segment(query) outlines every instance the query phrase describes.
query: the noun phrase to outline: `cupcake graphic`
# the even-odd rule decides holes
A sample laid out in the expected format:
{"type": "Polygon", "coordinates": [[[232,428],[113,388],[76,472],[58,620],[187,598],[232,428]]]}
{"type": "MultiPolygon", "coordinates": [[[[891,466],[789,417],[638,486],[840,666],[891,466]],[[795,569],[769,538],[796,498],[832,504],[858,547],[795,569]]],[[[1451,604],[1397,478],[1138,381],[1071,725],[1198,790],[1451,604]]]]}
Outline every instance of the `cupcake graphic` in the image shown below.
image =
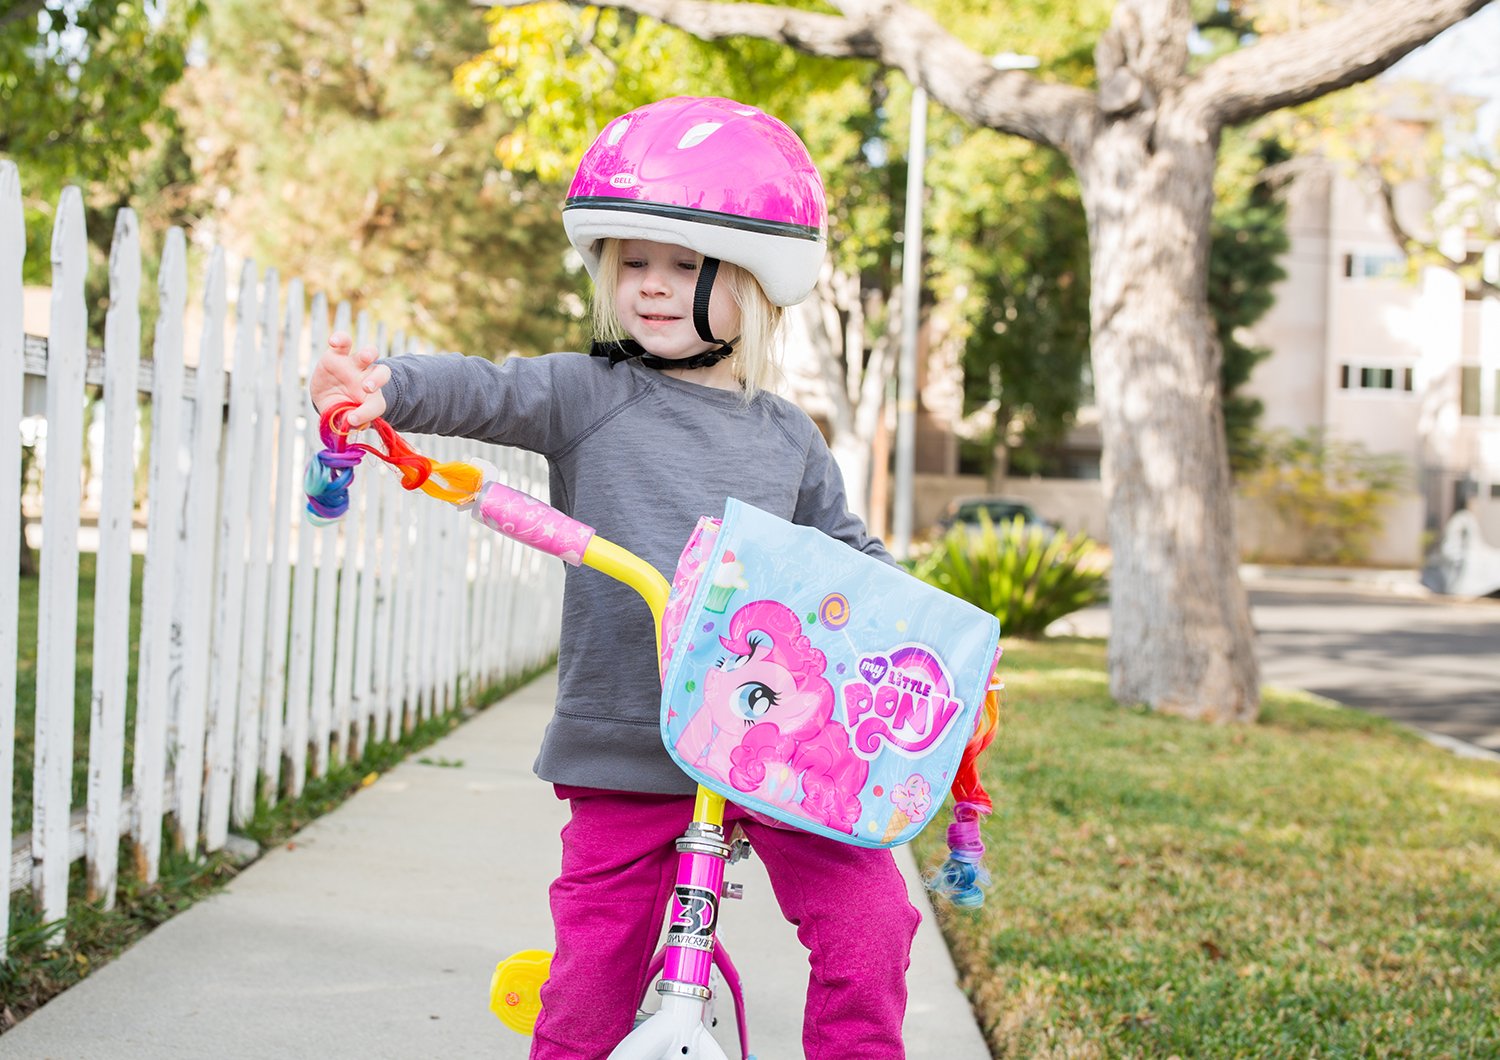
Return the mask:
{"type": "Polygon", "coordinates": [[[732,551],[726,550],[714,571],[706,603],[707,610],[718,613],[724,613],[735,591],[748,588],[748,584],[744,578],[743,564],[736,559],[732,551]]]}

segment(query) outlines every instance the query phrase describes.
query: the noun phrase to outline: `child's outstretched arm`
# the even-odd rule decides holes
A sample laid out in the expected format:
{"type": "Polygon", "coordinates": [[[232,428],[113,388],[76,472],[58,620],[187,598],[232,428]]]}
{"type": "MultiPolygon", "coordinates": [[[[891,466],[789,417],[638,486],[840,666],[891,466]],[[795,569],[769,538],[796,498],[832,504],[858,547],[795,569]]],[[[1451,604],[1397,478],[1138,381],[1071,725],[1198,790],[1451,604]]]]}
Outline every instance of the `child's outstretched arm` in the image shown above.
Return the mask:
{"type": "Polygon", "coordinates": [[[365,426],[385,413],[388,405],[381,391],[390,379],[390,371],[385,365],[377,363],[378,354],[373,346],[354,351],[351,337],[345,332],[336,332],[330,336],[327,349],[314,364],[309,379],[309,394],[316,408],[321,412],[339,402],[353,402],[357,406],[348,413],[346,423],[351,429],[365,426]]]}

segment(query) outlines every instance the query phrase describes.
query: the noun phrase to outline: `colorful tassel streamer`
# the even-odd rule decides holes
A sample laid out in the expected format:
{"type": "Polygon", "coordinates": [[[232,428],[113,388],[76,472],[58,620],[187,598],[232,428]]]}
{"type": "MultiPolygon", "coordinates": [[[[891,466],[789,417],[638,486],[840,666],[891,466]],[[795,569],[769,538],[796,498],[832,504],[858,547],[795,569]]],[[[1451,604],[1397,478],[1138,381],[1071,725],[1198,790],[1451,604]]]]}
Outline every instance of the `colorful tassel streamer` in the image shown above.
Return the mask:
{"type": "Polygon", "coordinates": [[[925,875],[924,879],[929,889],[960,907],[975,908],[984,904],[984,889],[992,880],[983,863],[985,850],[981,830],[981,820],[992,812],[993,804],[979,777],[979,761],[996,734],[999,719],[1001,687],[992,675],[990,687],[976,721],[975,731],[965,748],[951,789],[955,802],[954,819],[946,831],[950,854],[941,866],[925,875]]]}
{"type": "Polygon", "coordinates": [[[483,472],[470,464],[461,462],[437,463],[410,448],[396,431],[382,419],[376,419],[370,425],[385,443],[385,449],[349,440],[348,413],[358,407],[356,403],[344,402],[330,406],[321,416],[319,428],[324,448],[308,463],[303,486],[307,495],[306,516],[313,524],[323,526],[335,521],[348,511],[348,492],[354,478],[354,468],[367,453],[394,467],[401,476],[401,485],[408,490],[421,490],[429,495],[456,505],[467,503],[483,486],[483,472]]]}

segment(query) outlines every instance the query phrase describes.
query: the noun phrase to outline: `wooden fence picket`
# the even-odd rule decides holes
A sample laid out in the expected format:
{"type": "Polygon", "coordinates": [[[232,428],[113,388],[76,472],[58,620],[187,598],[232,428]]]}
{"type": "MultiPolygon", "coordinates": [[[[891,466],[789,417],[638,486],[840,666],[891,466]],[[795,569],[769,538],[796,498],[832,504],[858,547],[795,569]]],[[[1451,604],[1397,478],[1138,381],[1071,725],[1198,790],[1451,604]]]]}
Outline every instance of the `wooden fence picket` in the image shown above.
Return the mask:
{"type": "Polygon", "coordinates": [[[251,358],[250,409],[254,417],[243,472],[250,506],[246,542],[245,599],[232,773],[232,823],[242,826],[253,817],[264,702],[268,595],[270,591],[270,543],[268,533],[272,513],[271,476],[275,461],[274,407],[276,384],[276,349],[280,340],[279,319],[279,278],[275,269],[268,269],[264,277],[259,318],[259,344],[251,358]]]}
{"type": "MultiPolygon", "coordinates": [[[[451,615],[451,586],[448,579],[449,561],[453,551],[453,511],[445,506],[430,506],[432,542],[430,548],[431,595],[432,619],[428,633],[426,657],[427,672],[432,692],[428,717],[446,712],[448,698],[447,647],[451,615]]],[[[452,456],[452,440],[433,438],[432,445],[438,461],[447,462],[452,456]]]]}
{"type": "MultiPolygon", "coordinates": [[[[316,630],[314,616],[318,550],[324,535],[305,518],[299,520],[292,600],[289,681],[286,709],[285,736],[286,772],[283,787],[287,795],[294,798],[300,795],[306,782],[306,768],[312,707],[311,675],[316,630]]],[[[327,299],[320,293],[313,297],[308,319],[307,356],[308,373],[326,338],[327,328],[327,299]]],[[[295,466],[303,468],[318,450],[318,426],[316,416],[309,402],[299,396],[298,404],[305,412],[301,446],[295,466]]]]}
{"type": "MultiPolygon", "coordinates": [[[[336,641],[339,541],[342,521],[318,528],[318,553],[315,583],[310,723],[308,735],[314,776],[321,777],[327,774],[330,762],[334,660],[336,641]]],[[[315,313],[312,322],[311,365],[326,347],[329,334],[328,319],[326,313],[315,313]]],[[[334,330],[347,330],[349,322],[348,303],[340,303],[335,315],[334,330]]],[[[312,440],[310,456],[318,451],[321,442],[312,440]]],[[[317,439],[315,422],[309,438],[317,439]]]]}
{"type": "Polygon", "coordinates": [[[142,592],[141,636],[138,653],[133,782],[136,809],[132,829],[136,875],[154,881],[158,870],[165,799],[168,729],[173,703],[181,703],[181,631],[174,629],[174,617],[183,614],[173,601],[182,597],[176,589],[179,559],[187,550],[184,504],[187,494],[181,466],[184,410],[183,315],[187,298],[186,245],[183,230],[174,227],[166,234],[158,279],[158,321],[153,350],[152,431],[148,486],[148,528],[142,592]]]}
{"type": "Polygon", "coordinates": [[[272,806],[279,799],[288,685],[286,670],[290,630],[291,578],[290,540],[292,526],[308,526],[303,516],[302,471],[297,462],[301,416],[305,400],[299,367],[304,295],[302,280],[295,278],[288,283],[284,329],[277,351],[275,499],[273,505],[274,529],[270,580],[271,588],[267,627],[265,670],[268,676],[261,732],[260,795],[272,806]]]}
{"type": "Polygon", "coordinates": [[[51,472],[45,475],[42,547],[39,590],[32,848],[39,900],[45,922],[61,922],[67,911],[77,632],[78,532],[80,521],[84,391],[87,315],[84,286],[87,269],[87,241],[81,192],[70,185],[61,196],[53,231],[51,254],[53,280],[46,405],[46,455],[51,472]]]}
{"type": "Polygon", "coordinates": [[[235,487],[222,489],[218,519],[218,553],[214,588],[215,606],[211,658],[211,691],[205,736],[203,827],[205,848],[209,853],[221,849],[227,840],[242,650],[246,583],[245,526],[250,501],[242,484],[250,452],[254,396],[253,372],[238,370],[251,366],[257,346],[256,324],[260,314],[258,268],[251,260],[243,264],[236,308],[234,370],[231,374],[229,417],[222,450],[222,475],[235,487]]]}
{"type": "MultiPolygon", "coordinates": [[[[420,555],[421,587],[420,619],[417,629],[416,671],[418,683],[418,719],[425,722],[435,715],[434,706],[438,692],[438,682],[435,670],[435,641],[440,622],[438,606],[441,566],[439,518],[443,513],[438,506],[421,505],[418,516],[422,535],[420,555]]],[[[439,445],[436,437],[419,435],[421,451],[430,453],[439,445]]]]}
{"type": "Polygon", "coordinates": [[[211,686],[208,668],[212,646],[213,592],[202,591],[215,583],[221,465],[223,370],[227,292],[227,268],[222,247],[212,255],[204,295],[204,322],[193,391],[193,430],[187,440],[191,465],[186,510],[186,544],[177,581],[181,637],[182,690],[176,714],[175,804],[178,848],[192,857],[199,851],[207,713],[211,686]]]}
{"type": "MultiPolygon", "coordinates": [[[[393,506],[395,524],[393,569],[402,571],[406,576],[399,579],[394,596],[391,658],[390,662],[393,732],[396,737],[411,730],[413,722],[412,638],[416,593],[420,578],[413,546],[419,532],[406,496],[393,506]]],[[[392,337],[391,356],[402,356],[410,353],[403,332],[398,332],[392,337]]]]}
{"type": "Polygon", "coordinates": [[[400,690],[396,661],[400,651],[399,587],[406,580],[398,576],[398,561],[401,554],[400,539],[407,529],[403,519],[401,490],[392,476],[382,476],[381,486],[382,500],[380,574],[380,597],[374,653],[376,697],[381,717],[377,727],[381,739],[396,739],[400,733],[400,690]]]}
{"type": "MultiPolygon", "coordinates": [[[[19,172],[14,162],[0,159],[0,514],[21,510],[21,451],[19,445],[24,380],[23,271],[26,244],[19,172]]],[[[16,728],[16,679],[19,644],[19,565],[0,562],[0,842],[0,852],[11,851],[16,728]]],[[[0,556],[18,557],[21,543],[19,519],[0,517],[0,556]]],[[[9,886],[0,897],[0,960],[5,960],[10,924],[9,886]]]]}
{"type": "MultiPolygon", "coordinates": [[[[395,475],[371,460],[357,474],[348,518],[319,530],[304,518],[303,468],[322,443],[304,386],[303,351],[319,356],[332,326],[349,329],[350,310],[317,294],[306,313],[301,282],[288,281],[283,312],[279,278],[244,262],[236,301],[235,346],[226,407],[227,260],[219,247],[205,261],[196,366],[184,363],[189,259],[183,231],[170,228],[162,244],[153,353],[140,358],[141,232],[128,208],[116,216],[104,350],[87,350],[86,245],[81,196],[69,188],[58,204],[53,232],[52,316],[48,338],[27,337],[23,325],[24,214],[17,167],[0,160],[0,511],[20,509],[22,418],[45,397],[45,429],[36,448],[44,485],[36,657],[35,762],[30,833],[13,839],[8,885],[0,898],[0,960],[10,922],[10,894],[30,887],[45,919],[64,926],[71,864],[83,859],[88,893],[107,908],[119,891],[118,838],[132,837],[134,876],[148,886],[160,877],[165,827],[188,857],[223,847],[231,828],[249,822],[259,799],[301,794],[308,779],[463,703],[553,649],[556,577],[518,545],[483,531],[452,508],[402,490],[395,475]],[[85,444],[102,450],[92,660],[78,658],[79,560],[85,444]],[[145,548],[134,700],[128,695],[136,452],[142,442],[141,394],[151,395],[145,548]],[[76,667],[93,663],[87,748],[74,745],[76,667]],[[85,437],[89,387],[103,387],[102,434],[85,437]],[[75,775],[87,778],[84,799],[74,791],[75,775]]],[[[0,564],[0,822],[13,835],[20,579],[14,567],[0,564]]],[[[437,461],[483,458],[508,480],[530,486],[543,464],[536,456],[477,443],[414,435],[409,443],[437,461]]],[[[428,348],[361,315],[358,339],[388,353],[430,356],[428,348]]],[[[20,520],[0,518],[0,556],[19,551],[20,520]]]]}
{"type": "Polygon", "coordinates": [[[129,614],[132,567],[131,538],[134,502],[135,438],[137,432],[141,259],[139,235],[135,212],[127,208],[118,211],[110,261],[110,296],[104,336],[105,363],[102,488],[94,602],[94,643],[86,803],[86,862],[88,898],[113,909],[119,849],[130,626],[116,617],[129,614]]]}
{"type": "MultiPolygon", "coordinates": [[[[339,567],[332,701],[332,754],[339,763],[350,758],[354,674],[353,658],[358,609],[362,605],[358,591],[358,568],[361,563],[364,535],[360,529],[364,504],[365,480],[376,471],[373,458],[368,465],[361,465],[362,475],[357,471],[349,493],[350,517],[340,521],[339,528],[343,547],[339,567]]],[[[354,349],[358,350],[371,343],[373,334],[368,313],[360,312],[354,331],[354,349]]]]}
{"type": "Polygon", "coordinates": [[[370,459],[370,466],[360,481],[360,513],[355,529],[361,536],[357,623],[354,644],[352,691],[355,726],[351,757],[359,759],[373,735],[375,710],[373,701],[375,666],[372,658],[376,618],[379,610],[378,556],[383,492],[380,488],[389,477],[389,473],[370,459]]]}

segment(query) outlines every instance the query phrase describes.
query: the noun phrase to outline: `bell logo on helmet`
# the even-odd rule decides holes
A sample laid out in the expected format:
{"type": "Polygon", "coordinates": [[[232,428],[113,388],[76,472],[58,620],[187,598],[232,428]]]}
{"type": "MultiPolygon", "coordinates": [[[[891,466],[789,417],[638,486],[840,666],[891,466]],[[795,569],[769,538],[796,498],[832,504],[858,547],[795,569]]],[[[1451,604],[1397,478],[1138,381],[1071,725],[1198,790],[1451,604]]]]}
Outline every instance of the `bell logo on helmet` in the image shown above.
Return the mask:
{"type": "Polygon", "coordinates": [[[617,188],[628,188],[637,185],[637,176],[632,173],[619,173],[614,175],[610,179],[610,184],[617,188]]]}

